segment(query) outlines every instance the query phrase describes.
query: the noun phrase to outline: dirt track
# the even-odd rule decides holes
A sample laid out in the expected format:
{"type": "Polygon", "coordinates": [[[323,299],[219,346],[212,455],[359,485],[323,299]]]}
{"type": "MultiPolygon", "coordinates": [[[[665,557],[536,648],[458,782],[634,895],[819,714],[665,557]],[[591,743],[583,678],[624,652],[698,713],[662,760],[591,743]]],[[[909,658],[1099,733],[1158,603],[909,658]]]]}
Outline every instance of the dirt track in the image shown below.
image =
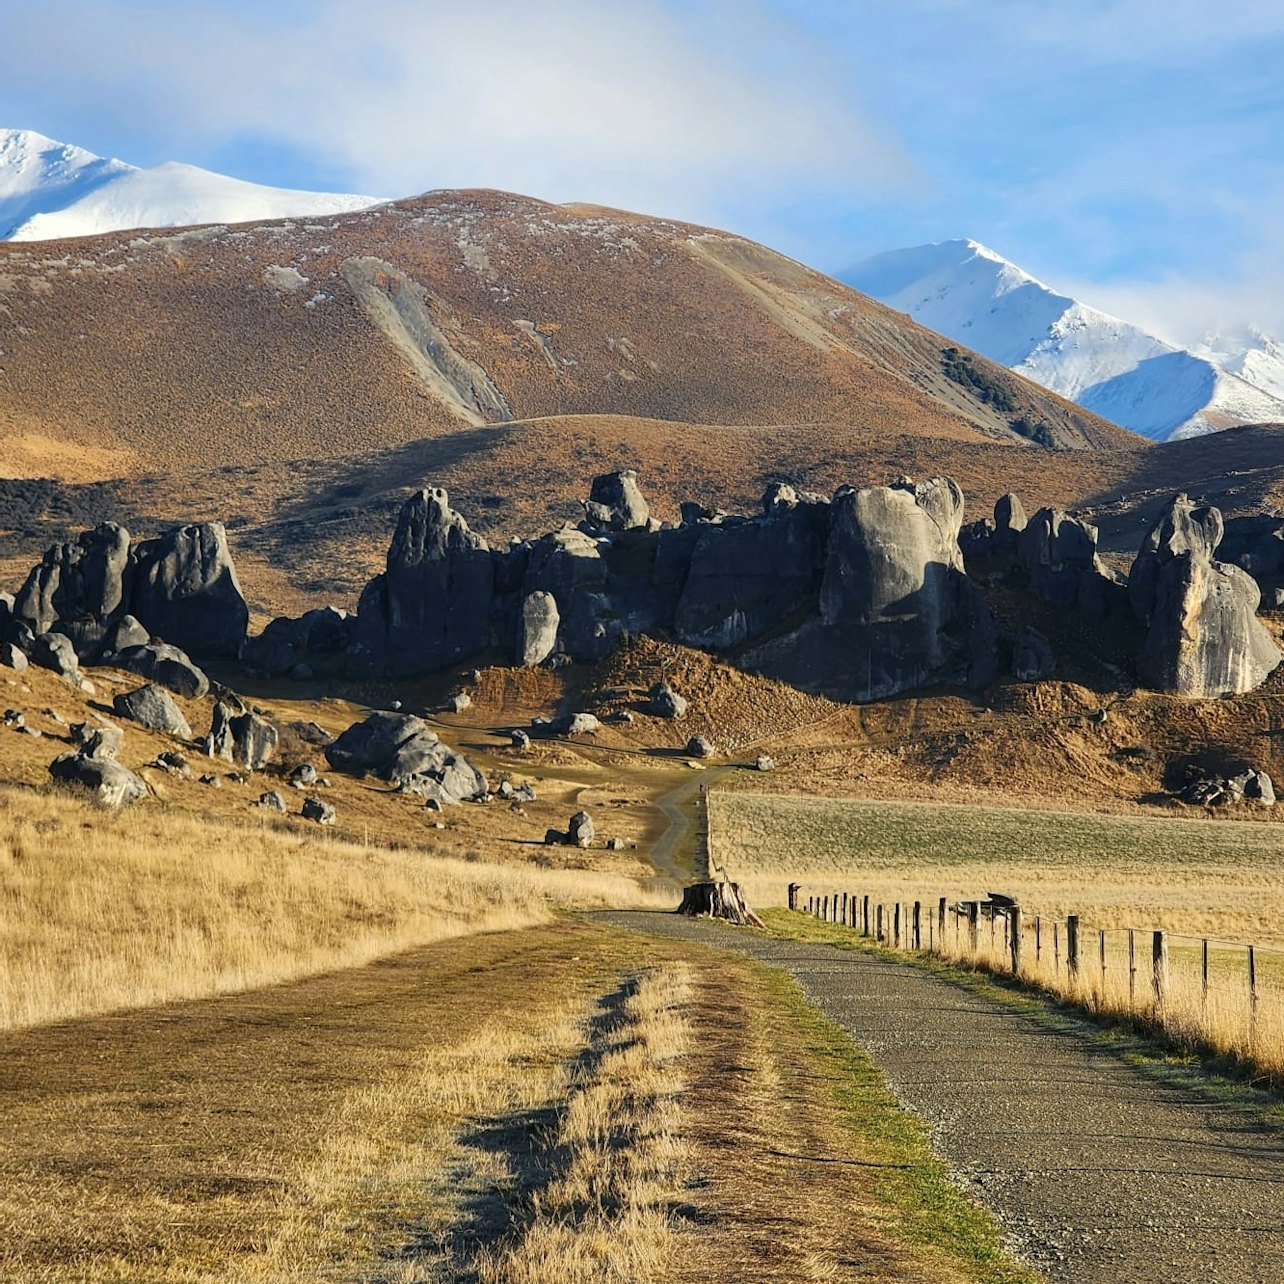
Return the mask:
{"type": "Polygon", "coordinates": [[[816,1006],[851,1032],[882,1067],[893,1090],[929,1123],[936,1145],[963,1181],[999,1218],[1018,1252],[1057,1284],[1268,1284],[1284,1280],[1284,1137],[1263,1127],[1255,1115],[1132,1066],[1069,1019],[1048,1027],[907,965],[816,944],[787,941],[664,914],[616,913],[596,917],[636,930],[731,948],[793,973],[816,1006]]]}

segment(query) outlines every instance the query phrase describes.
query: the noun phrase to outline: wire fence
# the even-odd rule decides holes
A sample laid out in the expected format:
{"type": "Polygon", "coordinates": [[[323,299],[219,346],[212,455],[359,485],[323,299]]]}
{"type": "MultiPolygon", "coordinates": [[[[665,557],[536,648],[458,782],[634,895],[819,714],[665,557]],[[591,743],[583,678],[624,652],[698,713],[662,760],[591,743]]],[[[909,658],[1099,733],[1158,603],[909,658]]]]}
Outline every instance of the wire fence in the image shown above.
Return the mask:
{"type": "Polygon", "coordinates": [[[811,891],[796,883],[789,888],[789,909],[805,912],[895,951],[924,953],[994,973],[1011,975],[1097,1013],[1131,1017],[1158,1027],[1180,1043],[1205,1046],[1253,1065],[1273,1079],[1284,1079],[1284,949],[1138,927],[1098,928],[1076,914],[1053,918],[1031,912],[1011,898],[994,894],[973,900],[927,899],[889,902],[853,891],[811,891]]]}

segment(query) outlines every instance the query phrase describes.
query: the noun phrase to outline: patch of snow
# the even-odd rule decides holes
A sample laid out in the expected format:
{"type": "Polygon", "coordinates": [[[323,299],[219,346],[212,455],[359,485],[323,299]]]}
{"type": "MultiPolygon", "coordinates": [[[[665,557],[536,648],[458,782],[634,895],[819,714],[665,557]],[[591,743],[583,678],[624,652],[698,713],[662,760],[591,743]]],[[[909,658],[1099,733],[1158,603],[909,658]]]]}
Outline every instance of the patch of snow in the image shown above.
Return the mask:
{"type": "Polygon", "coordinates": [[[0,240],[33,241],[90,235],[133,228],[161,228],[211,223],[234,223],[299,216],[318,216],[370,208],[378,197],[296,191],[245,182],[185,164],[168,163],[144,170],[26,130],[0,130],[0,240]]]}

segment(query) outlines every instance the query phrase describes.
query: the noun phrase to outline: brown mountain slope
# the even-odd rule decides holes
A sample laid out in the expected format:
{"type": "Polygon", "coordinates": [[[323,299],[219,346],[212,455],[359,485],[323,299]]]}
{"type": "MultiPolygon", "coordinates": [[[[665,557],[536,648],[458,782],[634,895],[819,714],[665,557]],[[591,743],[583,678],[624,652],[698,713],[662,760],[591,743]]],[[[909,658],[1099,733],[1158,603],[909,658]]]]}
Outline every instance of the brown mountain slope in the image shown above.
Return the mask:
{"type": "Polygon", "coordinates": [[[698,424],[822,424],[1029,448],[1012,427],[1041,428],[1059,445],[1105,447],[1135,443],[1133,436],[976,357],[981,389],[946,377],[941,353],[947,341],[861,295],[760,246],[720,232],[612,211],[570,209],[494,192],[442,192],[356,215],[170,233],[123,233],[52,244],[0,244],[0,474],[33,476],[41,471],[85,481],[88,461],[69,447],[91,447],[97,476],[339,457],[487,424],[560,415],[603,414],[698,424]]]}

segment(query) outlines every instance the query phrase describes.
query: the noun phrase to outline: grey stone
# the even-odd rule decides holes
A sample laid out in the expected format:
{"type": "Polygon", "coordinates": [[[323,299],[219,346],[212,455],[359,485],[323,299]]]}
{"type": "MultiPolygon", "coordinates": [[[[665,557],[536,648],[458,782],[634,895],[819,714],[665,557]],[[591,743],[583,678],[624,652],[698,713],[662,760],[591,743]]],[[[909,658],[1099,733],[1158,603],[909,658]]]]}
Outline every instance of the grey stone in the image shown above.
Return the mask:
{"type": "Polygon", "coordinates": [[[151,640],[149,633],[136,617],[128,613],[121,616],[107,629],[101,642],[99,662],[129,648],[147,645],[151,640]]]}
{"type": "Polygon", "coordinates": [[[649,519],[649,508],[637,483],[637,473],[632,470],[621,470],[597,476],[592,481],[589,500],[585,504],[586,523],[593,529],[601,531],[622,531],[646,527],[649,519]]]}
{"type": "Polygon", "coordinates": [[[1055,673],[1056,659],[1051,643],[1047,637],[1037,630],[1028,627],[1021,630],[1013,644],[1012,672],[1019,681],[1032,682],[1047,679],[1055,673]]]}
{"type": "Polygon", "coordinates": [[[327,759],[335,768],[358,774],[369,772],[398,786],[400,790],[424,797],[438,797],[444,802],[455,803],[488,793],[486,777],[464,756],[444,745],[422,720],[412,715],[378,712],[351,727],[325,749],[327,759]]]}
{"type": "Polygon", "coordinates": [[[531,742],[531,737],[524,729],[515,729],[511,731],[510,736],[512,747],[519,750],[524,750],[529,749],[531,742]]]}
{"type": "Polygon", "coordinates": [[[578,712],[556,719],[552,724],[552,729],[558,734],[569,737],[580,735],[593,735],[597,734],[601,726],[599,719],[595,715],[585,712],[578,712]]]}
{"type": "Polygon", "coordinates": [[[170,773],[189,780],[191,776],[191,769],[186,759],[182,754],[175,751],[164,751],[157,756],[154,765],[170,773]]]}
{"type": "Polygon", "coordinates": [[[758,771],[765,772],[772,771],[775,767],[775,763],[772,757],[765,755],[759,755],[755,762],[755,766],[758,771]]]}
{"type": "Polygon", "coordinates": [[[215,775],[209,774],[202,774],[199,778],[199,783],[212,788],[221,788],[223,783],[221,778],[215,775]]]}
{"type": "Polygon", "coordinates": [[[703,736],[695,735],[688,740],[685,751],[689,756],[699,758],[707,758],[713,756],[716,751],[711,741],[703,736]]]}
{"type": "Polygon", "coordinates": [[[145,784],[137,775],[109,757],[91,757],[79,752],[60,755],[49,766],[50,775],[56,781],[90,792],[100,805],[114,810],[144,798],[147,792],[145,784]]]}
{"type": "Polygon", "coordinates": [[[1241,568],[1216,561],[1212,556],[1221,539],[1222,521],[1218,509],[1193,505],[1185,495],[1177,495],[1147,535],[1129,574],[1129,595],[1135,612],[1147,632],[1138,659],[1138,675],[1152,688],[1190,697],[1220,697],[1254,690],[1278,666],[1282,657],[1272,638],[1256,616],[1261,594],[1254,579],[1241,568]]]}
{"type": "Polygon", "coordinates": [[[28,669],[29,661],[27,655],[13,643],[7,642],[0,642],[0,666],[7,667],[18,672],[28,669]]]}
{"type": "Polygon", "coordinates": [[[85,757],[98,758],[115,758],[123,748],[124,736],[123,729],[112,724],[100,724],[84,722],[71,725],[69,729],[74,744],[78,745],[80,754],[85,757]]]}
{"type": "Polygon", "coordinates": [[[568,841],[568,835],[563,831],[551,828],[547,829],[543,841],[543,845],[548,846],[559,846],[566,845],[568,841]]]}
{"type": "Polygon", "coordinates": [[[444,712],[459,714],[472,707],[472,698],[466,692],[458,692],[449,697],[445,703],[444,712]]]}
{"type": "Polygon", "coordinates": [[[269,719],[251,711],[230,718],[229,725],[231,740],[231,758],[234,763],[250,771],[261,770],[275,755],[279,742],[279,733],[276,727],[269,719]]]}
{"type": "Polygon", "coordinates": [[[591,818],[586,811],[581,811],[573,815],[569,823],[567,838],[568,845],[586,848],[590,846],[595,836],[595,829],[591,818]]]}
{"type": "Polygon", "coordinates": [[[302,763],[295,766],[291,771],[288,778],[288,782],[292,787],[300,789],[316,785],[318,781],[318,774],[314,765],[310,763],[302,763]]]}
{"type": "Polygon", "coordinates": [[[403,505],[386,561],[386,571],[368,584],[359,603],[356,636],[360,662],[377,672],[397,676],[437,670],[477,653],[487,644],[494,589],[494,563],[486,541],[470,531],[464,519],[450,507],[445,489],[423,489],[403,505]]]}
{"type": "Polygon", "coordinates": [[[666,681],[660,681],[653,685],[648,694],[647,710],[656,716],[668,719],[681,718],[687,712],[688,702],[666,681]]]}
{"type": "Polygon", "coordinates": [[[79,674],[79,661],[74,646],[69,638],[59,633],[43,633],[37,635],[33,642],[30,657],[31,663],[54,672],[65,679],[76,680],[79,674]]]}
{"type": "Polygon", "coordinates": [[[244,647],[249,614],[232,559],[222,523],[203,523],[175,529],[156,539],[136,544],[131,555],[132,579],[128,607],[153,637],[159,637],[194,656],[238,658],[244,647]]]}
{"type": "Polygon", "coordinates": [[[172,692],[190,698],[201,698],[209,692],[208,676],[180,649],[167,643],[147,643],[142,645],[126,647],[111,656],[111,666],[149,679],[172,692]]]}
{"type": "Polygon", "coordinates": [[[1097,528],[1056,509],[1042,508],[1028,521],[1018,538],[1019,557],[1028,577],[1031,591],[1044,602],[1056,606],[1073,606],[1080,603],[1085,583],[1101,577],[1102,569],[1097,554],[1097,528]]]}
{"type": "Polygon", "coordinates": [[[304,818],[312,820],[321,825],[334,825],[337,821],[337,814],[335,808],[330,804],[316,797],[308,796],[302,803],[301,814],[304,818]]]}
{"type": "Polygon", "coordinates": [[[129,692],[118,694],[113,701],[113,707],[116,713],[153,731],[169,734],[184,739],[190,739],[192,734],[186,719],[167,691],[154,684],[148,684],[129,692]]]}
{"type": "Polygon", "coordinates": [[[546,590],[538,590],[527,595],[522,603],[519,621],[517,645],[517,662],[524,667],[533,667],[543,663],[554,651],[557,645],[560,616],[556,600],[552,593],[546,590]]]}
{"type": "Polygon", "coordinates": [[[260,808],[286,814],[288,810],[284,798],[277,790],[263,792],[253,805],[260,808]]]}
{"type": "Polygon", "coordinates": [[[105,523],[80,535],[75,542],[54,546],[46,552],[40,564],[32,570],[14,602],[13,615],[27,623],[35,634],[45,633],[57,623],[65,623],[80,643],[86,657],[98,646],[110,618],[123,609],[129,572],[130,532],[113,523],[105,523]]]}

